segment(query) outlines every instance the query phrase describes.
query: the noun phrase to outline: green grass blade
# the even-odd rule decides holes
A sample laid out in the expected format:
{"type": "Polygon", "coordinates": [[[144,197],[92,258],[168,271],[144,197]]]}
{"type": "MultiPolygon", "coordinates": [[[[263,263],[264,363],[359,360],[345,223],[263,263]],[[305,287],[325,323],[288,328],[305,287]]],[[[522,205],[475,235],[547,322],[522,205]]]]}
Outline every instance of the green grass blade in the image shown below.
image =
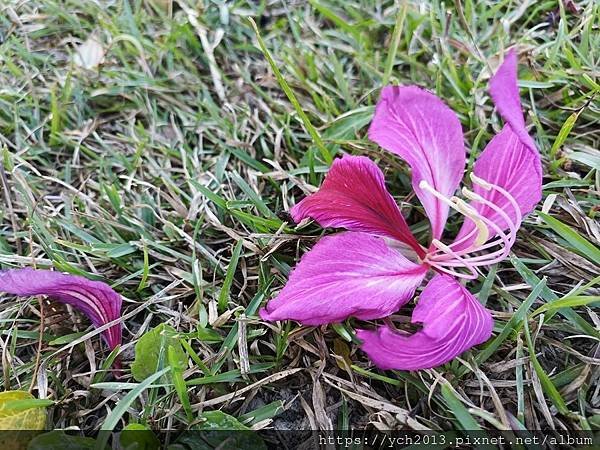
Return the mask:
{"type": "Polygon", "coordinates": [[[240,239],[236,244],[233,250],[231,259],[229,264],[227,268],[226,275],[224,280],[223,285],[219,294],[218,303],[219,310],[223,311],[227,308],[227,304],[229,300],[229,296],[235,273],[238,263],[242,248],[243,243],[240,239]]]}
{"type": "MultiPolygon", "coordinates": [[[[130,406],[144,390],[151,386],[153,382],[157,380],[171,370],[171,368],[167,367],[147,378],[133,389],[120,400],[112,411],[108,415],[104,421],[100,429],[102,431],[113,431],[122,417],[130,406]]],[[[100,434],[96,442],[96,449],[104,449],[110,435],[107,433],[100,433],[100,434]]]]}
{"type": "Polygon", "coordinates": [[[252,18],[248,18],[257,37],[260,48],[272,69],[279,84],[298,114],[305,128],[311,136],[321,155],[326,163],[331,164],[333,158],[329,151],[324,144],[319,133],[313,125],[301,106],[295,95],[280,71],[277,65],[273,59],[262,38],[256,24],[252,18]]]}
{"type": "Polygon", "coordinates": [[[481,430],[480,425],[468,411],[450,387],[446,383],[441,386],[442,395],[455,418],[456,418],[463,429],[471,431],[481,430]]]}
{"type": "Polygon", "coordinates": [[[572,246],[576,252],[588,259],[595,264],[600,264],[600,249],[581,236],[574,230],[553,217],[538,211],[538,214],[547,225],[549,226],[572,246]]]}

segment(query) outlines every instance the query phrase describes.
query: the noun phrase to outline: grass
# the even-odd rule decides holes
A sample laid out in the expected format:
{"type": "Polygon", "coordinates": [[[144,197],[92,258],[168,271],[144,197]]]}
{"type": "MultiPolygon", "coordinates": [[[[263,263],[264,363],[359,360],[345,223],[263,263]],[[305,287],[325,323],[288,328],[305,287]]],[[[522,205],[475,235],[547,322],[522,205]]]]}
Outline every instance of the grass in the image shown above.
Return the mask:
{"type": "MultiPolygon", "coordinates": [[[[511,1],[420,2],[311,0],[307,2],[127,1],[9,1],[0,7],[0,134],[3,204],[0,214],[0,262],[4,268],[30,266],[68,271],[110,283],[124,298],[124,344],[120,350],[126,375],[115,381],[109,371],[111,356],[81,314],[41,299],[2,298],[0,320],[4,389],[31,389],[37,397],[55,400],[48,419],[50,427],[115,428],[138,422],[155,429],[186,428],[198,422],[198,413],[220,408],[251,427],[302,428],[427,428],[433,430],[521,427],[531,429],[596,429],[600,426],[598,317],[599,187],[600,6],[597,2],[511,1]],[[437,369],[418,372],[378,371],[351,340],[352,320],[338,326],[302,328],[297,324],[260,322],[256,310],[282,287],[293,264],[324,232],[315,224],[295,228],[284,212],[320,184],[332,159],[344,152],[371,156],[385,169],[390,190],[402,204],[412,197],[407,166],[366,139],[366,129],[383,82],[422,85],[442,97],[459,115],[469,147],[469,166],[501,125],[486,91],[488,77],[506,48],[516,46],[520,55],[520,84],[528,123],[542,154],[545,174],[543,203],[525,220],[511,258],[490,270],[470,287],[495,315],[495,336],[486,344],[437,369]],[[128,372],[139,337],[161,322],[173,325],[189,361],[180,368],[166,356],[154,380],[171,370],[179,376],[138,384],[128,372]],[[94,35],[104,55],[102,63],[88,70],[72,63],[76,48],[94,35]]],[[[416,236],[424,242],[429,228],[421,207],[404,207],[416,236]]],[[[452,232],[461,224],[455,215],[449,219],[452,232]]]]}

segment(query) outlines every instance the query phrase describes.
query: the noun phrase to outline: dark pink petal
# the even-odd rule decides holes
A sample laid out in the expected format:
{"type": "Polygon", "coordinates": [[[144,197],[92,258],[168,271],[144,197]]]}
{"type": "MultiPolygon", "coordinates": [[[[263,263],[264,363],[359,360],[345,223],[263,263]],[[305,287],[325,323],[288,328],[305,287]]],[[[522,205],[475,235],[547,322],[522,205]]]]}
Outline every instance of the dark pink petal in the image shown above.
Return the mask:
{"type": "MultiPolygon", "coordinates": [[[[512,50],[507,56],[504,62],[490,82],[490,92],[499,111],[507,123],[499,134],[493,138],[475,162],[473,172],[476,176],[507,191],[514,199],[519,208],[517,212],[505,195],[495,189],[487,190],[480,186],[474,185],[474,192],[494,204],[508,215],[509,220],[518,228],[520,224],[517,215],[523,216],[533,210],[541,198],[542,178],[542,170],[540,156],[533,140],[527,133],[521,108],[517,83],[516,55],[512,50]]],[[[498,225],[501,230],[509,229],[506,219],[494,209],[479,202],[470,203],[482,215],[498,225]]],[[[472,233],[474,226],[472,221],[466,220],[457,238],[459,240],[472,233]]],[[[469,239],[456,248],[467,248],[474,239],[469,239]]],[[[498,233],[489,227],[490,239],[498,233]]]]}
{"type": "Polygon", "coordinates": [[[377,366],[383,369],[414,370],[431,368],[444,364],[470,348],[488,340],[493,330],[493,320],[489,312],[479,303],[477,299],[453,278],[445,275],[437,275],[431,280],[423,291],[413,313],[412,323],[422,323],[422,329],[411,335],[403,335],[386,326],[382,326],[375,331],[359,330],[357,335],[363,342],[361,348],[377,366]]]}
{"type": "Polygon", "coordinates": [[[410,299],[426,273],[427,268],[411,262],[398,252],[386,245],[384,239],[359,232],[347,232],[322,238],[310,251],[306,253],[291,274],[286,285],[276,298],[270,301],[266,307],[260,311],[260,316],[265,320],[294,320],[306,325],[315,325],[342,321],[351,316],[364,320],[385,317],[395,311],[410,299]]]}
{"type": "MultiPolygon", "coordinates": [[[[86,314],[93,324],[97,327],[104,325],[120,317],[122,300],[119,294],[106,284],[98,281],[92,281],[80,276],[71,275],[53,271],[24,268],[4,271],[0,272],[0,291],[19,296],[45,295],[55,300],[72,306],[86,314]]],[[[121,324],[116,324],[103,332],[104,338],[110,349],[114,349],[117,345],[121,344],[121,324]]]]}
{"type": "Polygon", "coordinates": [[[428,192],[419,187],[423,180],[446,197],[453,196],[462,178],[465,165],[465,152],[460,122],[453,111],[434,95],[414,86],[401,87],[395,86],[386,86],[382,91],[368,134],[370,139],[404,159],[412,167],[412,185],[431,222],[433,238],[439,239],[442,234],[448,214],[448,206],[428,192]]]}
{"type": "Polygon", "coordinates": [[[365,232],[395,239],[410,245],[418,253],[423,254],[422,250],[412,234],[395,201],[386,189],[383,174],[376,164],[366,157],[346,155],[340,159],[334,161],[319,191],[307,197],[292,208],[291,213],[294,220],[298,222],[307,217],[314,218],[322,227],[337,227],[355,231],[365,232]]]}

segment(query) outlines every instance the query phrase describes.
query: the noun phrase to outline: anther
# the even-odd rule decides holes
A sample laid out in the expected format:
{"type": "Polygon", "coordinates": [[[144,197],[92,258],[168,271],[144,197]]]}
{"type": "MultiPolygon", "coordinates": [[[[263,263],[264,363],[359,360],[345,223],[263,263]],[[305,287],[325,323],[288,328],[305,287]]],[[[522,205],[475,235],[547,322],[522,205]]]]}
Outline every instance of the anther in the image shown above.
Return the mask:
{"type": "Polygon", "coordinates": [[[473,183],[478,185],[488,191],[492,189],[494,185],[493,185],[485,180],[476,176],[472,171],[469,175],[470,178],[473,183]]]}

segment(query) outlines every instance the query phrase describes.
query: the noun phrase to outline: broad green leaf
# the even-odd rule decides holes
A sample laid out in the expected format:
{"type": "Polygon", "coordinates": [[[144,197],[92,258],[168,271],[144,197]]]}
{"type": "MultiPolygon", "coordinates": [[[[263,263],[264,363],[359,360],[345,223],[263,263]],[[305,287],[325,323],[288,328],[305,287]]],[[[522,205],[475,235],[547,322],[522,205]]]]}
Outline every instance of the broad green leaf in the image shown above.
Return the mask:
{"type": "Polygon", "coordinates": [[[45,429],[46,421],[46,407],[54,403],[49,400],[37,399],[27,391],[6,391],[0,393],[0,430],[12,430],[16,431],[23,430],[41,430],[45,429]]]}
{"type": "Polygon", "coordinates": [[[239,419],[245,423],[254,424],[264,420],[269,419],[276,416],[284,411],[284,401],[278,400],[273,402],[249,412],[239,416],[239,419]]]}
{"type": "Polygon", "coordinates": [[[167,360],[167,356],[168,348],[172,348],[174,353],[173,357],[180,362],[184,368],[187,364],[187,357],[181,345],[175,329],[167,324],[161,324],[144,334],[135,345],[135,359],[131,366],[131,372],[135,380],[140,381],[144,380],[148,377],[164,367],[167,360]]]}
{"type": "Polygon", "coordinates": [[[323,138],[328,140],[351,139],[356,139],[356,133],[370,123],[372,119],[375,107],[369,106],[356,109],[343,114],[332,122],[323,134],[323,138]]]}
{"type": "Polygon", "coordinates": [[[73,435],[68,434],[62,431],[52,431],[40,435],[34,438],[29,444],[27,448],[29,450],[93,450],[96,444],[96,440],[92,438],[88,437],[73,435]]]}
{"type": "Polygon", "coordinates": [[[600,170],[600,157],[597,153],[595,154],[581,151],[583,152],[569,152],[565,154],[565,158],[567,158],[573,161],[576,161],[589,167],[596,170],[600,170]]]}
{"type": "Polygon", "coordinates": [[[178,442],[184,443],[192,450],[223,449],[266,450],[266,446],[263,440],[257,434],[241,423],[234,417],[218,410],[214,411],[206,411],[200,415],[198,424],[190,428],[195,431],[203,431],[199,434],[192,433],[186,438],[185,432],[182,436],[183,439],[178,439],[178,442]]]}
{"type": "Polygon", "coordinates": [[[141,424],[133,423],[127,425],[119,435],[119,442],[122,450],[156,450],[160,448],[160,441],[148,427],[141,424]]]}

